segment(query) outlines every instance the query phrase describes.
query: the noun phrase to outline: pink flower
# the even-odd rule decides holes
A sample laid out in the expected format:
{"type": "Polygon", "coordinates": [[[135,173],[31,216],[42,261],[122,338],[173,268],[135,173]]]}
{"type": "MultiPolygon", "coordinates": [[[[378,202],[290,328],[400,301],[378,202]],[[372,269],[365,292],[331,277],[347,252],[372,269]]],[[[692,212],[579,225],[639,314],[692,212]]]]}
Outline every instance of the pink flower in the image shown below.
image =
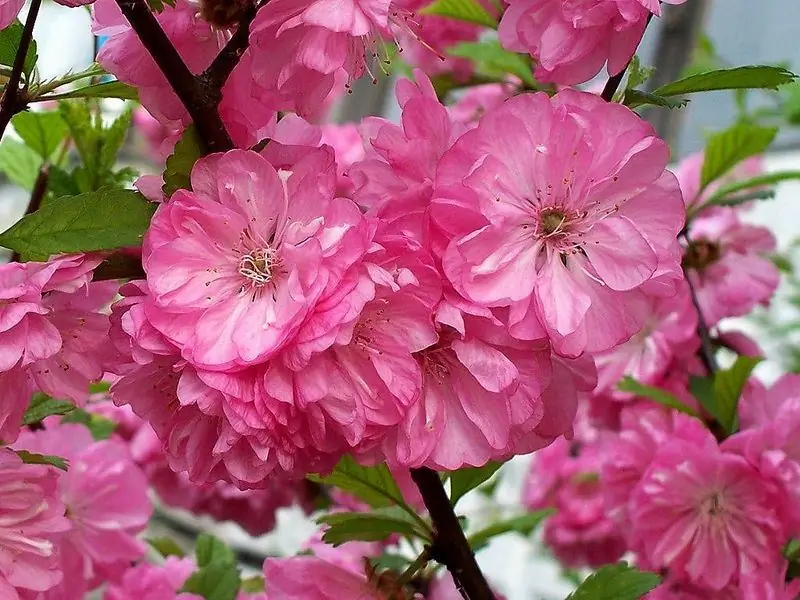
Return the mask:
{"type": "Polygon", "coordinates": [[[546,520],[544,527],[544,541],[560,561],[571,567],[598,566],[616,561],[623,555],[627,548],[625,540],[616,523],[606,516],[600,470],[603,458],[602,447],[559,439],[548,447],[541,450],[534,455],[522,504],[532,510],[554,508],[557,512],[546,520]]]}
{"type": "Polygon", "coordinates": [[[742,428],[746,429],[762,427],[770,424],[776,421],[784,406],[795,400],[800,398],[800,374],[786,374],[780,378],[768,389],[756,379],[752,377],[743,393],[739,405],[739,410],[742,428]]]}
{"type": "Polygon", "coordinates": [[[349,176],[348,171],[351,166],[364,159],[365,153],[364,143],[358,128],[355,124],[327,124],[322,126],[322,142],[331,146],[334,150],[337,166],[337,196],[352,197],[354,184],[349,176]]]}
{"type": "Polygon", "coordinates": [[[313,556],[297,556],[289,558],[268,558],[264,565],[265,578],[268,582],[270,597],[286,600],[383,600],[388,596],[378,588],[378,581],[369,581],[366,568],[366,559],[361,565],[360,571],[355,564],[351,567],[313,556]]]}
{"type": "Polygon", "coordinates": [[[774,568],[781,560],[781,549],[786,540],[786,532],[777,516],[770,488],[758,472],[740,456],[720,451],[710,433],[700,446],[676,438],[661,446],[630,500],[632,533],[647,562],[659,569],[666,568],[676,577],[714,590],[720,590],[754,570],[774,568]]]}
{"type": "Polygon", "coordinates": [[[192,173],[193,192],[180,191],[159,208],[144,239],[143,262],[151,295],[147,319],[180,350],[183,356],[197,366],[221,370],[264,362],[293,340],[304,321],[312,315],[316,306],[335,293],[349,267],[363,256],[367,245],[367,229],[357,207],[348,200],[332,198],[335,170],[329,151],[313,150],[290,171],[277,172],[271,164],[254,152],[236,151],[203,159],[196,164],[192,173]]]}
{"type": "MultiPolygon", "coordinates": [[[[499,39],[507,49],[519,52],[528,52],[537,62],[535,77],[539,81],[573,85],[591,80],[607,62],[609,75],[619,74],[626,67],[642,38],[650,13],[660,14],[657,0],[581,0],[566,2],[559,0],[512,0],[502,17],[499,28],[499,39]]],[[[669,4],[678,4],[685,0],[669,0],[669,4]]]]}
{"type": "Polygon", "coordinates": [[[690,242],[684,253],[683,261],[688,276],[694,284],[702,312],[708,324],[713,325],[725,317],[740,316],[748,313],[757,305],[767,305],[777,288],[780,277],[778,269],[766,256],[775,250],[775,238],[767,228],[742,223],[737,210],[732,207],[720,207],[716,210],[703,214],[693,220],[689,234],[690,242]]]}
{"type": "Polygon", "coordinates": [[[500,107],[514,92],[514,86],[510,84],[499,84],[492,83],[469,87],[458,99],[454,104],[447,107],[452,119],[470,126],[476,125],[486,111],[500,107]]]}
{"type": "Polygon", "coordinates": [[[88,429],[82,425],[48,423],[46,429],[22,434],[14,446],[37,453],[60,456],[68,460],[70,467],[68,471],[59,474],[59,496],[66,509],[72,528],[62,543],[60,551],[65,578],[62,585],[47,594],[54,600],[70,597],[80,600],[84,597],[80,591],[95,588],[106,578],[104,574],[125,568],[131,562],[142,557],[146,549],[145,544],[134,536],[145,528],[152,512],[152,507],[147,494],[147,481],[143,473],[134,463],[124,444],[117,440],[94,441],[88,429]]]}
{"type": "MultiPolygon", "coordinates": [[[[17,18],[21,9],[24,4],[24,0],[4,0],[0,5],[0,29],[4,29],[13,23],[17,18]]],[[[58,0],[56,1],[63,6],[74,7],[90,4],[95,0],[58,0]]]]}
{"type": "Polygon", "coordinates": [[[15,600],[29,597],[30,592],[43,592],[57,585],[63,576],[58,565],[58,543],[61,533],[69,529],[69,523],[64,517],[64,508],[57,498],[56,489],[57,475],[50,467],[35,465],[24,465],[19,457],[9,450],[3,449],[0,453],[0,593],[4,599],[15,600]]]}
{"type": "Polygon", "coordinates": [[[458,292],[473,302],[486,307],[508,307],[508,330],[521,340],[549,337],[556,352],[568,356],[607,350],[626,341],[646,324],[649,296],[674,294],[674,281],[681,277],[675,239],[683,223],[683,206],[674,176],[664,170],[669,150],[646,123],[626,109],[589,94],[567,90],[550,99],[546,94],[525,94],[509,99],[498,109],[485,114],[477,128],[463,135],[440,163],[431,217],[452,239],[443,257],[443,269],[458,292]]]}
{"type": "Polygon", "coordinates": [[[197,567],[191,558],[179,558],[172,556],[166,559],[163,565],[158,566],[144,563],[132,567],[127,570],[119,582],[111,583],[106,590],[103,600],[201,600],[198,595],[178,592],[197,567]]]}

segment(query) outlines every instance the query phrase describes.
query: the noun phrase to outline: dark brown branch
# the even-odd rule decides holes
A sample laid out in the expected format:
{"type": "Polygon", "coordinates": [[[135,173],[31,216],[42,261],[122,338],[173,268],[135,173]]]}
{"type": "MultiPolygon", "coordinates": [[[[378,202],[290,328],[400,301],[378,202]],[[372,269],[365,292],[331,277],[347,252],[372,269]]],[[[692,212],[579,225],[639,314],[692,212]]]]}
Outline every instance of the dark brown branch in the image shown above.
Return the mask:
{"type": "Polygon", "coordinates": [[[438,474],[434,471],[427,468],[411,469],[411,477],[419,489],[434,526],[434,538],[430,550],[431,557],[448,568],[462,596],[467,600],[494,600],[494,596],[486,580],[477,563],[438,474]]]}
{"type": "MultiPolygon", "coordinates": [[[[49,180],[50,164],[48,160],[41,165],[38,174],[33,186],[31,194],[25,214],[28,215],[38,210],[47,191],[49,180]]],[[[19,262],[21,256],[15,252],[12,256],[11,262],[19,262]]]]}
{"type": "Polygon", "coordinates": [[[210,152],[226,151],[233,148],[233,143],[217,111],[220,95],[220,90],[208,86],[191,72],[167,36],[145,0],[117,0],[119,7],[144,46],[148,51],[189,113],[206,148],[210,152]]]}
{"type": "Polygon", "coordinates": [[[20,97],[20,85],[27,55],[33,36],[34,27],[41,5],[41,0],[32,0],[15,57],[10,76],[0,100],[0,136],[1,138],[13,116],[26,108],[26,102],[24,97],[20,97]]]}
{"type": "Polygon", "coordinates": [[[699,352],[699,356],[709,374],[713,376],[717,372],[718,368],[713,348],[710,331],[704,316],[693,284],[688,273],[685,273],[685,278],[688,284],[692,301],[698,317],[697,333],[701,341],[701,347],[699,352]]]}
{"type": "Polygon", "coordinates": [[[248,7],[236,31],[208,68],[204,71],[201,77],[210,87],[220,90],[225,84],[244,53],[248,49],[249,41],[250,27],[262,3],[255,3],[248,7]]]}

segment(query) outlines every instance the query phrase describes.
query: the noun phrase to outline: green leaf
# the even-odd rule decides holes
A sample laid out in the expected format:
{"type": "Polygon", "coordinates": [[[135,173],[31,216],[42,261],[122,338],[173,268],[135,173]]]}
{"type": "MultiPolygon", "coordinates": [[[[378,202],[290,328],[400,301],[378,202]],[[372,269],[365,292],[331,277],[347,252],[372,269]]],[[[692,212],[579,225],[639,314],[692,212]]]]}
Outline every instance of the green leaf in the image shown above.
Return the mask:
{"type": "Polygon", "coordinates": [[[659,96],[674,96],[706,91],[744,89],[776,89],[780,86],[794,81],[797,77],[794,73],[784,68],[772,66],[762,65],[758,66],[745,66],[711,71],[690,76],[667,84],[656,89],[652,92],[659,96]]]}
{"type": "Polygon", "coordinates": [[[485,466],[476,468],[470,467],[460,469],[454,472],[450,476],[451,490],[451,505],[455,506],[460,499],[467,493],[476,488],[493,476],[503,463],[497,462],[489,462],[485,466]]]}
{"type": "Polygon", "coordinates": [[[218,564],[235,565],[236,561],[235,553],[223,542],[214,536],[209,534],[200,534],[197,539],[195,546],[195,553],[198,566],[203,567],[214,564],[218,564]]]}
{"type": "Polygon", "coordinates": [[[177,189],[191,189],[190,178],[191,171],[197,160],[203,156],[203,147],[195,126],[191,125],[186,129],[181,138],[176,144],[172,155],[167,158],[164,174],[164,180],[163,191],[166,197],[170,197],[177,189]]]}
{"type": "Polygon", "coordinates": [[[43,96],[38,99],[41,101],[60,99],[113,98],[138,101],[138,92],[134,87],[119,81],[109,81],[90,85],[73,90],[48,96],[43,96]]]}
{"type": "Polygon", "coordinates": [[[21,142],[5,137],[0,143],[0,170],[14,183],[28,191],[32,190],[42,164],[42,160],[38,153],[21,142]]]}
{"type": "Polygon", "coordinates": [[[530,59],[518,53],[511,52],[502,47],[498,40],[487,40],[480,42],[466,42],[458,44],[446,51],[452,56],[470,59],[474,62],[478,73],[484,76],[500,81],[505,81],[509,74],[518,76],[526,85],[535,86],[536,82],[533,77],[530,59]]]}
{"type": "Polygon", "coordinates": [[[492,28],[497,29],[498,25],[497,20],[484,9],[479,3],[474,0],[437,0],[420,11],[420,14],[443,16],[492,28]]]}
{"type": "Polygon", "coordinates": [[[87,427],[95,440],[98,441],[109,439],[112,435],[117,427],[117,423],[105,417],[91,413],[80,408],[76,408],[61,419],[63,423],[78,423],[87,427]]]}
{"type": "Polygon", "coordinates": [[[265,591],[266,587],[264,577],[256,575],[241,581],[241,591],[251,594],[261,593],[265,591]]]}
{"type": "Polygon", "coordinates": [[[316,523],[329,525],[323,535],[322,540],[326,543],[336,546],[352,541],[379,541],[384,540],[393,534],[399,534],[406,537],[428,539],[427,535],[419,531],[416,523],[400,507],[388,507],[370,512],[341,512],[324,515],[318,519],[316,523]]]}
{"type": "Polygon", "coordinates": [[[773,141],[777,133],[777,128],[764,128],[752,125],[738,124],[728,129],[716,134],[710,138],[705,150],[701,179],[701,190],[730,171],[736,165],[747,158],[764,152],[773,141]]]}
{"type": "Polygon", "coordinates": [[[716,413],[716,403],[714,395],[714,383],[711,377],[690,376],[689,381],[689,385],[691,393],[697,400],[700,405],[714,417],[716,413]]]}
{"type": "Polygon", "coordinates": [[[54,254],[103,250],[139,245],[156,207],[136,191],[116,189],[104,189],[75,196],[58,198],[44,205],[37,211],[24,217],[9,229],[0,235],[0,244],[19,253],[28,259],[43,260],[54,254]]]}
{"type": "MultiPolygon", "coordinates": [[[[24,26],[17,20],[9,26],[0,31],[0,64],[7,66],[12,67],[23,35],[24,26]]],[[[23,72],[28,80],[37,62],[37,46],[35,40],[31,40],[23,67],[23,72]]]]}
{"type": "Polygon", "coordinates": [[[679,411],[694,417],[699,417],[696,411],[682,403],[672,394],[659,388],[641,384],[630,376],[625,376],[617,386],[620,391],[631,393],[651,399],[665,406],[679,411]]]}
{"type": "Polygon", "coordinates": [[[645,105],[650,105],[674,109],[685,107],[688,103],[687,99],[674,100],[657,94],[635,89],[629,89],[624,92],[623,104],[631,108],[636,108],[645,105]]]}
{"type": "Polygon", "coordinates": [[[17,450],[16,453],[26,464],[36,464],[53,466],[61,470],[66,471],[68,470],[68,461],[61,457],[50,455],[46,455],[30,452],[23,450],[17,450]]]}
{"type": "Polygon", "coordinates": [[[489,540],[497,536],[512,532],[518,533],[524,536],[530,535],[539,525],[543,520],[556,512],[552,509],[544,509],[497,522],[469,536],[469,542],[473,550],[477,550],[486,545],[489,540]]]}
{"type": "Polygon", "coordinates": [[[65,415],[71,412],[76,408],[74,404],[68,401],[58,400],[52,398],[42,393],[37,393],[33,397],[23,417],[23,424],[27,426],[40,422],[48,416],[57,415],[65,415]]]}
{"type": "Polygon", "coordinates": [[[714,379],[714,394],[717,413],[712,413],[728,433],[734,433],[738,428],[738,405],[742,389],[756,366],[764,359],[760,357],[739,356],[731,367],[717,372],[714,379]]]}
{"type": "Polygon", "coordinates": [[[181,591],[200,595],[206,600],[235,600],[241,584],[241,575],[234,564],[214,563],[201,568],[188,578],[181,591]]]}
{"type": "Polygon", "coordinates": [[[317,475],[310,475],[309,479],[318,483],[336,487],[342,490],[353,494],[374,508],[405,504],[402,494],[387,466],[383,464],[373,467],[364,467],[356,463],[352,457],[346,455],[340,461],[332,473],[326,477],[321,477],[317,475]]]}
{"type": "Polygon", "coordinates": [[[104,131],[102,138],[102,142],[97,164],[100,172],[111,172],[117,161],[118,154],[124,143],[132,123],[132,109],[128,109],[118,116],[104,131]]]}
{"type": "Polygon", "coordinates": [[[11,122],[16,132],[30,148],[34,150],[44,159],[49,159],[68,134],[68,127],[60,114],[54,111],[48,112],[34,112],[26,111],[16,115],[11,122]]]}
{"type": "Polygon", "coordinates": [[[183,558],[186,555],[184,551],[173,538],[167,537],[159,537],[155,538],[146,538],[146,542],[164,557],[175,556],[183,558]]]}
{"type": "Polygon", "coordinates": [[[391,553],[383,551],[378,557],[370,559],[374,568],[379,571],[388,569],[397,572],[402,572],[409,566],[413,559],[407,557],[399,554],[391,553]]]}
{"type": "Polygon", "coordinates": [[[760,187],[774,185],[784,181],[800,179],[800,171],[783,171],[781,172],[769,173],[744,180],[735,182],[721,187],[703,204],[703,207],[715,205],[730,205],[732,200],[737,200],[739,196],[732,197],[734,194],[760,187]]]}
{"type": "Polygon", "coordinates": [[[654,573],[639,571],[624,563],[606,566],[592,573],[573,593],[568,596],[567,600],[637,600],[657,586],[661,580],[659,576],[654,573]]]}

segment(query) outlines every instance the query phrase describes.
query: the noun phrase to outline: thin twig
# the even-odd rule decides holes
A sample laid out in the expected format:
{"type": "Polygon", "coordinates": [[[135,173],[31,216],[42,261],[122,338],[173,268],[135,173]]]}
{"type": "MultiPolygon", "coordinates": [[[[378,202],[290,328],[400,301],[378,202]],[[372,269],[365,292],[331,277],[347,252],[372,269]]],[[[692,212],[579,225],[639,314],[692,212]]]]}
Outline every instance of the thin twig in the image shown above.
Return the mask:
{"type": "Polygon", "coordinates": [[[25,109],[26,105],[24,98],[20,98],[20,85],[27,55],[33,36],[33,32],[41,5],[41,0],[32,0],[19,44],[10,76],[0,100],[0,139],[4,133],[13,116],[25,109]]]}
{"type": "Polygon", "coordinates": [[[494,600],[494,596],[486,580],[477,563],[438,474],[432,470],[427,468],[411,469],[411,476],[419,490],[434,526],[434,538],[430,548],[430,556],[448,568],[464,600],[494,600]]]}
{"type": "MultiPolygon", "coordinates": [[[[49,161],[45,161],[41,166],[33,187],[25,214],[28,215],[38,210],[47,191],[49,179],[50,167],[49,161]]],[[[19,262],[21,257],[16,251],[12,256],[11,262],[19,262]]]]}
{"type": "Polygon", "coordinates": [[[250,26],[260,8],[265,2],[249,6],[232,37],[206,70],[200,76],[208,85],[216,89],[222,89],[247,48],[249,43],[250,26]]]}
{"type": "Polygon", "coordinates": [[[200,137],[209,152],[218,152],[231,150],[234,146],[217,110],[221,90],[209,87],[191,72],[171,42],[145,0],[117,0],[118,5],[131,26],[162,72],[170,85],[189,113],[198,131],[200,137]]]}

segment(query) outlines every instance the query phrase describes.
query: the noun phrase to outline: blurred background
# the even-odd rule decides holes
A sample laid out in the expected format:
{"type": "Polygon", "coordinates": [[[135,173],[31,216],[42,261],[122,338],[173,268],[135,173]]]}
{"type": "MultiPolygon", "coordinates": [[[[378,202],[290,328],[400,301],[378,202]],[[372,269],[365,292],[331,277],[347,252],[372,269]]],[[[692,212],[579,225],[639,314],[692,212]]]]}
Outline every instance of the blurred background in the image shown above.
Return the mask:
{"type": "MultiPolygon", "coordinates": [[[[700,69],[711,61],[723,60],[726,65],[781,63],[796,72],[800,67],[800,46],[797,42],[797,24],[800,20],[800,3],[795,0],[726,0],[722,1],[692,0],[681,6],[665,7],[665,15],[648,30],[640,55],[644,64],[658,67],[656,79],[663,82],[675,79],[688,68],[700,69]]],[[[546,555],[540,545],[512,534],[497,538],[478,558],[494,585],[510,600],[563,599],[573,586],[546,555]]],[[[212,530],[238,549],[245,568],[258,570],[265,555],[295,552],[315,528],[299,509],[282,509],[275,532],[254,540],[235,525],[221,525],[174,510],[163,510],[153,526],[158,536],[169,531],[191,547],[194,534],[200,529],[212,530]]],[[[45,1],[35,32],[40,57],[39,66],[43,80],[86,67],[92,62],[95,42],[90,32],[90,15],[85,9],[71,9],[45,1]]],[[[729,126],[736,118],[741,106],[729,91],[697,96],[684,111],[661,111],[645,115],[671,144],[675,161],[703,147],[706,134],[729,126]]],[[[780,364],[787,359],[787,348],[800,346],[800,338],[787,326],[798,320],[797,290],[786,284],[770,310],[748,320],[730,320],[730,324],[752,334],[765,349],[769,360],[759,367],[758,374],[769,382],[781,371],[780,364]]],[[[777,236],[781,251],[788,251],[800,225],[800,181],[780,185],[776,199],[759,203],[746,217],[754,223],[768,226],[777,236]]],[[[355,120],[366,114],[381,114],[393,119],[400,114],[393,98],[391,78],[386,77],[374,85],[365,79],[333,110],[336,121],[355,120]]],[[[523,456],[504,467],[493,501],[475,493],[462,505],[471,520],[490,520],[495,513],[517,503],[528,460],[523,456]]],[[[766,160],[767,170],[800,169],[800,128],[787,128],[766,160]]],[[[29,194],[3,180],[0,186],[0,231],[11,225],[23,212],[29,194]]],[[[770,96],[753,93],[745,102],[768,109],[773,101],[770,96]]],[[[800,105],[800,94],[794,94],[795,101],[800,105]]]]}

